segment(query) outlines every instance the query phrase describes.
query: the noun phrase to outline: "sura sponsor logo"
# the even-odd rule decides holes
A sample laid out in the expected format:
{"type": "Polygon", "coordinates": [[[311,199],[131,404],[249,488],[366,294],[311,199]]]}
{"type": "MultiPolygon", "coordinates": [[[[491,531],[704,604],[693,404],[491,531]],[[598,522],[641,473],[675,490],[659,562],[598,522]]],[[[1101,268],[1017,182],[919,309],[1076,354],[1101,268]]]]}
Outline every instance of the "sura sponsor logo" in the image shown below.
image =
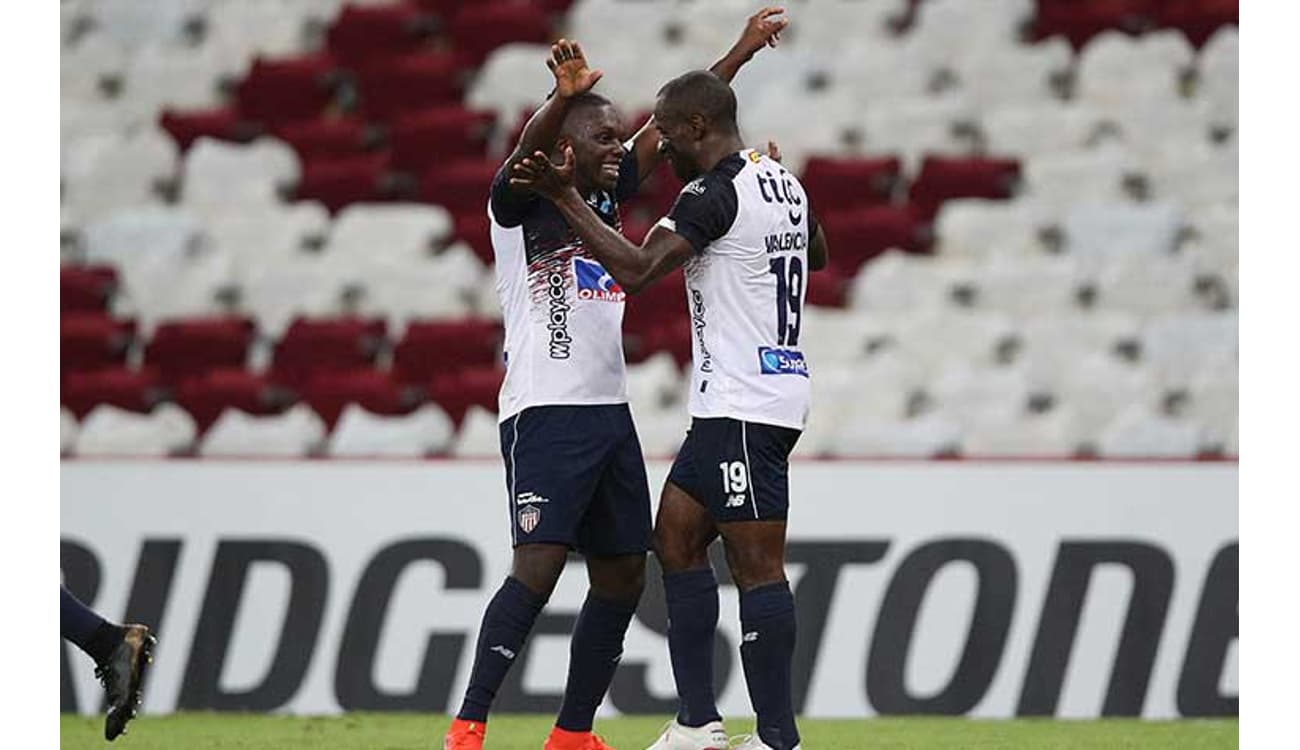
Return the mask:
{"type": "Polygon", "coordinates": [[[549,272],[547,279],[547,293],[549,314],[547,328],[549,332],[549,356],[553,359],[566,359],[570,357],[572,340],[568,330],[568,316],[571,308],[567,300],[566,276],[558,270],[549,272]]]}
{"type": "Polygon", "coordinates": [[[700,353],[700,361],[699,365],[701,372],[709,373],[713,371],[711,355],[705,343],[705,330],[707,325],[706,314],[706,308],[702,293],[696,289],[690,289],[692,324],[700,353]]]}
{"type": "Polygon", "coordinates": [[[761,374],[773,374],[778,375],[791,374],[809,377],[808,367],[802,352],[796,350],[766,347],[760,347],[758,351],[761,374]]]}

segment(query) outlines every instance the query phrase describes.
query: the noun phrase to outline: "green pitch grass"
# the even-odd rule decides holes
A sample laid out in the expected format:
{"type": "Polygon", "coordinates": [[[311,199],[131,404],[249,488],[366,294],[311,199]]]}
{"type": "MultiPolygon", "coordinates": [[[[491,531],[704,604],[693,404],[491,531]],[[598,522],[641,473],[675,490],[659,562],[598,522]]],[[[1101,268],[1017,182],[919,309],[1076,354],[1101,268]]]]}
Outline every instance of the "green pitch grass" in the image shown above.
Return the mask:
{"type": "MultiPolygon", "coordinates": [[[[1059,721],[1041,720],[985,721],[954,719],[906,718],[861,720],[801,720],[802,746],[808,750],[847,750],[960,748],[964,750],[1069,749],[1213,750],[1238,747],[1238,720],[1147,722],[1123,720],[1089,721],[1059,721]]],[[[61,747],[65,749],[100,748],[139,750],[441,750],[441,736],[448,722],[447,717],[413,714],[353,714],[327,718],[228,714],[182,714],[163,717],[143,717],[131,723],[129,733],[110,745],[102,739],[102,718],[63,716],[61,720],[61,747]]],[[[485,750],[540,750],[553,719],[548,716],[501,716],[492,718],[485,750]]],[[[654,739],[666,719],[660,716],[598,720],[596,730],[617,750],[642,750],[654,739]]],[[[753,724],[740,718],[729,723],[732,732],[749,731],[753,724]]]]}

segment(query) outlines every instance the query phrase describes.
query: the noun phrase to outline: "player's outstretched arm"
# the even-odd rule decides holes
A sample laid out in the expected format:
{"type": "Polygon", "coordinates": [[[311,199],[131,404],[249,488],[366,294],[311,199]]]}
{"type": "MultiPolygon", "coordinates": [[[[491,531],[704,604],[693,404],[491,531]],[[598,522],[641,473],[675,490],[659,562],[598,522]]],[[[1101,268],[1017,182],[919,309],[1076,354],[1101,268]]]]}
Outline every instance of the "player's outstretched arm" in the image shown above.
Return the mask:
{"type": "MultiPolygon", "coordinates": [[[[732,81],[740,69],[745,64],[760,50],[766,46],[775,47],[779,41],[781,32],[788,26],[788,18],[773,18],[784,13],[784,7],[770,6],[762,9],[747,19],[746,25],[737,41],[728,52],[708,69],[728,83],[732,81]]],[[[658,167],[661,157],[658,151],[658,134],[651,116],[633,138],[633,148],[637,159],[639,180],[643,180],[658,167]]]]}
{"type": "Polygon", "coordinates": [[[551,46],[551,55],[546,62],[556,80],[556,86],[552,94],[527,122],[510,160],[514,162],[526,155],[540,150],[549,153],[553,150],[559,135],[569,103],[572,98],[588,91],[599,81],[603,74],[600,70],[590,69],[579,43],[564,39],[560,39],[551,46]]]}
{"type": "Polygon", "coordinates": [[[628,294],[635,294],[672,270],[682,265],[691,257],[692,247],[685,238],[659,226],[653,228],[640,246],[635,245],[602,221],[573,186],[574,159],[571,148],[566,148],[564,162],[555,165],[540,151],[526,157],[512,167],[510,183],[516,188],[534,191],[552,201],[585,246],[628,294]]]}

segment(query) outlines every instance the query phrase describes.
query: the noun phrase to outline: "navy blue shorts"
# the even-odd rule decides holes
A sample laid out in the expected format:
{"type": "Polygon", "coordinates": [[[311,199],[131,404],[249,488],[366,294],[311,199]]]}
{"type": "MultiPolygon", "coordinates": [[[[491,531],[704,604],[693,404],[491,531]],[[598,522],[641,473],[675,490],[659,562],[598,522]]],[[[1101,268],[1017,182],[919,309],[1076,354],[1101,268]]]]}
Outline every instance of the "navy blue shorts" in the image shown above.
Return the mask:
{"type": "Polygon", "coordinates": [[[540,543],[561,543],[593,557],[643,553],[651,549],[651,507],[643,454],[627,404],[610,405],[562,405],[530,407],[501,423],[500,433],[509,497],[513,545],[540,543]]]}
{"type": "Polygon", "coordinates": [[[789,504],[788,459],[801,433],[794,429],[727,418],[693,418],[690,429],[671,469],[668,481],[682,489],[709,510],[716,522],[756,520],[786,520],[789,504]]]}

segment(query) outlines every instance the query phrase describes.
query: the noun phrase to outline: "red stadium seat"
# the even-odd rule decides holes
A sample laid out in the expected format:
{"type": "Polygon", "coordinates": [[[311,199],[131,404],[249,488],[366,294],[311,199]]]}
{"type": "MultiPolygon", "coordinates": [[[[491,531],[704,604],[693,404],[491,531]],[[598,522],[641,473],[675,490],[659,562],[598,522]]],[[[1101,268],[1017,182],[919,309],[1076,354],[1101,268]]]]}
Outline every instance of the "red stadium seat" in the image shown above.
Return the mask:
{"type": "Polygon", "coordinates": [[[237,317],[229,317],[170,322],[160,324],[145,349],[144,363],[156,369],[162,382],[173,387],[188,379],[214,369],[237,369],[243,367],[255,333],[253,320],[237,317]]]}
{"type": "Polygon", "coordinates": [[[665,320],[687,314],[687,299],[683,271],[677,269],[635,295],[628,297],[625,302],[623,322],[624,334],[640,336],[659,326],[665,320]]]}
{"type": "Polygon", "coordinates": [[[456,214],[454,218],[456,238],[466,242],[481,261],[486,265],[493,265],[495,261],[495,256],[490,237],[490,220],[485,211],[464,211],[456,214]]]}
{"type": "Polygon", "coordinates": [[[60,366],[63,374],[107,369],[124,365],[127,354],[135,336],[135,321],[114,319],[102,314],[77,314],[62,316],[61,321],[60,366]]]}
{"type": "Polygon", "coordinates": [[[392,122],[389,134],[393,167],[413,174],[422,175],[437,164],[457,160],[486,158],[486,142],[495,121],[495,114],[488,112],[475,112],[456,105],[438,107],[405,114],[398,117],[392,122]]]}
{"type": "Polygon", "coordinates": [[[402,338],[395,346],[393,360],[393,376],[396,382],[425,384],[438,376],[468,367],[492,367],[500,362],[500,349],[503,336],[502,325],[497,321],[469,319],[457,321],[411,322],[402,338]]]}
{"type": "Polygon", "coordinates": [[[806,301],[811,305],[826,307],[843,308],[847,303],[847,294],[848,280],[837,273],[833,265],[823,270],[810,273],[807,280],[806,301]]]}
{"type": "Polygon", "coordinates": [[[106,310],[109,302],[118,285],[117,272],[110,266],[62,266],[60,273],[60,308],[63,313],[74,312],[102,313],[106,310]]]}
{"type": "Polygon", "coordinates": [[[1034,38],[1040,39],[1059,34],[1065,37],[1076,50],[1081,49],[1094,36],[1110,29],[1135,33],[1151,25],[1152,0],[1090,0],[1083,2],[1076,0],[1039,0],[1033,26],[1034,38]]]}
{"type": "Polygon", "coordinates": [[[325,421],[328,428],[332,430],[347,403],[357,403],[373,414],[386,415],[398,415],[408,413],[416,406],[416,398],[406,396],[401,388],[386,373],[371,369],[353,371],[324,373],[313,376],[302,391],[303,400],[325,421]]]}
{"type": "Polygon", "coordinates": [[[318,200],[333,213],[352,203],[384,200],[390,196],[385,178],[388,171],[389,152],[384,151],[371,154],[308,161],[303,166],[302,176],[296,191],[297,200],[318,200]]]}
{"type": "Polygon", "coordinates": [[[236,92],[237,109],[243,117],[262,123],[280,123],[313,119],[319,116],[331,105],[334,96],[336,64],[329,56],[320,54],[286,59],[257,59],[246,77],[239,85],[236,92]]]}
{"type": "Polygon", "coordinates": [[[679,368],[688,366],[692,358],[693,328],[690,318],[684,316],[668,320],[646,333],[642,340],[642,350],[640,360],[650,356],[659,351],[666,351],[673,357],[679,368]]]}
{"type": "Polygon", "coordinates": [[[831,212],[818,217],[830,247],[830,263],[839,275],[853,277],[861,265],[892,247],[911,252],[924,252],[930,245],[929,230],[910,207],[877,206],[856,210],[831,212]]]}
{"type": "Polygon", "coordinates": [[[422,52],[372,63],[358,70],[360,105],[362,112],[370,119],[388,121],[406,113],[443,105],[458,104],[460,99],[459,65],[454,55],[444,52],[422,52]]]}
{"type": "Polygon", "coordinates": [[[450,35],[455,41],[459,57],[466,67],[478,67],[494,49],[510,42],[549,43],[552,39],[547,12],[534,6],[509,2],[465,3],[454,16],[449,27],[450,35]]]}
{"type": "Polygon", "coordinates": [[[83,418],[98,405],[106,404],[137,412],[146,413],[163,398],[164,392],[160,385],[156,372],[150,369],[139,371],[121,368],[92,372],[70,372],[64,379],[61,391],[61,402],[79,419],[83,418]]]}
{"type": "Polygon", "coordinates": [[[234,108],[227,107],[215,109],[182,111],[164,109],[159,120],[160,127],[171,135],[181,150],[186,150],[197,139],[204,136],[231,142],[249,142],[262,132],[260,126],[248,121],[234,108]]]}
{"type": "Polygon", "coordinates": [[[430,17],[420,8],[410,3],[396,2],[388,5],[345,5],[327,31],[327,46],[332,56],[343,66],[354,68],[377,59],[416,52],[427,43],[433,27],[430,17]]]}
{"type": "Polygon", "coordinates": [[[375,366],[376,357],[386,337],[386,325],[383,319],[340,318],[336,319],[314,319],[298,318],[292,323],[282,339],[275,346],[271,371],[273,380],[293,388],[300,388],[318,373],[364,369],[375,366]]]}
{"type": "Polygon", "coordinates": [[[292,393],[273,384],[268,376],[239,369],[217,369],[186,381],[177,390],[176,401],[194,418],[200,433],[210,427],[225,409],[233,408],[255,415],[268,415],[278,413],[291,404],[294,399],[292,393]]]}
{"type": "Polygon", "coordinates": [[[485,214],[491,184],[500,164],[493,160],[466,160],[431,168],[424,174],[421,185],[421,200],[443,206],[454,214],[467,213],[485,214]]]}
{"type": "Polygon", "coordinates": [[[1238,0],[1156,0],[1157,6],[1154,16],[1158,25],[1165,28],[1175,28],[1181,30],[1193,45],[1199,49],[1220,27],[1227,25],[1237,25],[1239,18],[1238,0]]]}
{"type": "Polygon", "coordinates": [[[896,156],[865,158],[847,158],[813,157],[807,161],[801,181],[809,197],[812,210],[817,215],[833,211],[889,202],[893,189],[901,181],[901,159],[896,156]]]}
{"type": "Polygon", "coordinates": [[[1013,195],[1020,179],[1020,164],[1014,159],[978,157],[958,158],[928,156],[923,160],[921,169],[910,190],[910,200],[925,218],[933,218],[944,201],[955,198],[1005,199],[1013,195]]]}
{"type": "Polygon", "coordinates": [[[459,429],[469,407],[477,405],[494,413],[498,412],[498,396],[504,376],[504,370],[497,367],[477,367],[435,377],[428,386],[428,392],[431,399],[444,409],[459,429]]]}
{"type": "Polygon", "coordinates": [[[365,123],[358,118],[324,118],[278,125],[274,130],[275,135],[292,147],[304,163],[318,159],[333,159],[364,155],[370,150],[373,140],[365,123]]]}

